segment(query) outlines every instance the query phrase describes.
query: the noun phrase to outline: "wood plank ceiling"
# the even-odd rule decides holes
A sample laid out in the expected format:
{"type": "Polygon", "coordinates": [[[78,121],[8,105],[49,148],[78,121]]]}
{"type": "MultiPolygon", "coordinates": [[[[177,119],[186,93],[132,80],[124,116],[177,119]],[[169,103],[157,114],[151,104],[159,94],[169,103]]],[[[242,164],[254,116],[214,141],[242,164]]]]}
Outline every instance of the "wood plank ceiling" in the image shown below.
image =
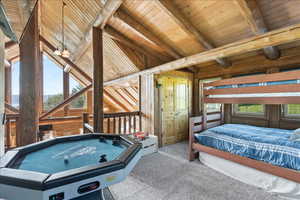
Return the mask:
{"type": "MultiPolygon", "coordinates": [[[[256,26],[265,31],[270,31],[300,22],[300,5],[298,1],[266,0],[256,1],[256,6],[254,10],[252,4],[254,0],[162,0],[123,0],[122,4],[115,14],[108,20],[108,24],[105,28],[104,47],[105,62],[104,77],[105,81],[131,74],[143,69],[159,65],[179,58],[191,55],[254,36],[261,33],[261,31],[254,31],[253,27],[256,26]]],[[[72,60],[92,78],[92,49],[88,42],[87,37],[91,28],[101,12],[106,0],[88,0],[88,2],[80,0],[63,0],[67,4],[66,15],[66,46],[72,53],[72,60]],[[84,42],[88,43],[82,48],[84,42]]],[[[41,35],[47,39],[53,46],[59,46],[61,39],[61,18],[60,13],[62,0],[46,0],[40,1],[41,7],[41,35]]],[[[227,71],[241,65],[243,59],[253,60],[257,59],[261,62],[270,62],[264,56],[270,57],[268,51],[259,50],[254,52],[204,63],[196,66],[192,69],[199,73],[210,73],[210,71],[227,71]]],[[[11,23],[18,37],[20,37],[30,12],[36,0],[20,0],[16,1],[2,0],[11,23]]],[[[123,88],[119,85],[115,87],[107,87],[104,94],[110,103],[116,104],[115,108],[123,111],[136,109],[137,91],[136,86],[123,88]]],[[[6,50],[7,60],[15,59],[18,54],[18,46],[12,46],[6,50]]],[[[275,51],[281,51],[282,55],[286,55],[286,49],[300,45],[296,43],[274,47],[275,51]]],[[[84,79],[76,71],[71,69],[72,73],[79,79],[84,79]]],[[[48,48],[44,47],[45,51],[51,54],[48,48]]],[[[63,65],[67,64],[60,60],[63,65]]]]}

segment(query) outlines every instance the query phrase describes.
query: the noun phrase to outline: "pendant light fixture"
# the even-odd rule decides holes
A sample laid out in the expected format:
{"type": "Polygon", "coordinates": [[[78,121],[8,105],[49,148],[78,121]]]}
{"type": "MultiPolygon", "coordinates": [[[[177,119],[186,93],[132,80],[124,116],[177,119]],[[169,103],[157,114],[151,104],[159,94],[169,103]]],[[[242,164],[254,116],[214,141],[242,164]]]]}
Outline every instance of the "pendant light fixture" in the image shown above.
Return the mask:
{"type": "Polygon", "coordinates": [[[70,53],[66,47],[65,43],[65,39],[64,24],[64,10],[66,5],[63,0],[62,5],[62,43],[61,41],[62,46],[61,49],[57,48],[54,52],[55,55],[61,56],[65,58],[69,58],[70,57],[70,53]]]}

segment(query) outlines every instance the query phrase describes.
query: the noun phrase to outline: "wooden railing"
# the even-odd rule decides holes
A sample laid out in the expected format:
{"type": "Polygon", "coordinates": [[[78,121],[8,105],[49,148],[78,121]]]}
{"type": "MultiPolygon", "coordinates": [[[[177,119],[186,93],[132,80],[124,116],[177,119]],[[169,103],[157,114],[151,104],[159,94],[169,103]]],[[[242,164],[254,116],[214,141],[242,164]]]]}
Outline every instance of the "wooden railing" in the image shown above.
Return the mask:
{"type": "MultiPolygon", "coordinates": [[[[137,111],[133,112],[126,112],[114,113],[104,114],[104,133],[123,134],[128,134],[133,133],[139,131],[141,131],[141,113],[140,111],[137,111]]],[[[92,126],[89,124],[91,117],[87,113],[83,113],[83,132],[85,133],[89,133],[93,132],[92,126]]]]}
{"type": "MultiPolygon", "coordinates": [[[[141,112],[137,111],[133,112],[110,113],[104,114],[104,133],[119,134],[127,134],[136,132],[141,131],[141,112]]],[[[89,125],[93,123],[93,116],[86,113],[82,113],[84,114],[81,116],[54,117],[52,118],[40,119],[39,125],[48,125],[50,124],[56,126],[54,127],[61,126],[59,127],[66,125],[70,126],[70,124],[79,124],[83,122],[82,128],[84,133],[89,133],[93,132],[93,125],[89,125]]],[[[6,121],[5,144],[6,150],[20,146],[20,134],[17,127],[19,123],[19,114],[6,114],[6,121]]]]}

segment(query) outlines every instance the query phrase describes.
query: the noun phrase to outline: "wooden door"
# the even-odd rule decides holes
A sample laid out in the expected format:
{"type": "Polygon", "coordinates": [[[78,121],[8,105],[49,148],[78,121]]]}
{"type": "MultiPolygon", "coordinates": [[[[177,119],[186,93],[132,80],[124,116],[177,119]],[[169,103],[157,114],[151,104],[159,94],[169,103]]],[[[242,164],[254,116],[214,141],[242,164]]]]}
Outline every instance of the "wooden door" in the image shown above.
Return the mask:
{"type": "Polygon", "coordinates": [[[184,140],[188,138],[188,121],[190,101],[189,88],[189,80],[185,78],[181,78],[169,76],[160,77],[159,81],[161,85],[161,103],[160,101],[162,115],[161,116],[161,128],[162,126],[161,135],[162,145],[173,144],[184,140]]]}

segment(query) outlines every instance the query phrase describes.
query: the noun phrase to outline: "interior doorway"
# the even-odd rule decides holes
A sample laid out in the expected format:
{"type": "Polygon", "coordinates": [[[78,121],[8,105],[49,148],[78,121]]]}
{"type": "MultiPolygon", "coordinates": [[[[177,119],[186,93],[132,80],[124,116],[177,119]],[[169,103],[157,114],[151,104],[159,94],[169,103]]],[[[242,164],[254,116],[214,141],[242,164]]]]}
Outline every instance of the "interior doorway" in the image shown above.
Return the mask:
{"type": "Polygon", "coordinates": [[[159,132],[159,146],[162,146],[177,143],[184,140],[188,139],[188,127],[189,116],[191,112],[192,86],[192,74],[184,72],[168,72],[170,73],[161,74],[156,76],[157,100],[157,109],[159,132]]]}

